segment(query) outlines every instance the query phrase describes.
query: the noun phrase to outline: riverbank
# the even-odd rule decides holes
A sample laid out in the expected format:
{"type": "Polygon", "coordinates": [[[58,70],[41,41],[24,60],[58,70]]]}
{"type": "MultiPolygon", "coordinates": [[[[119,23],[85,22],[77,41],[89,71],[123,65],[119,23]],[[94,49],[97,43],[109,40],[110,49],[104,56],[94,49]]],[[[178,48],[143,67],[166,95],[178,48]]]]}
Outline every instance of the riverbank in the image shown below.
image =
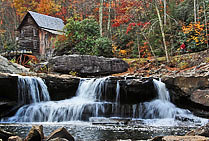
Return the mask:
{"type": "MultiPolygon", "coordinates": [[[[102,124],[102,122],[82,122],[76,121],[78,122],[54,123],[27,123],[9,124],[5,123],[0,125],[0,129],[10,132],[10,136],[20,136],[21,139],[27,138],[29,132],[32,128],[32,126],[41,127],[42,131],[40,136],[44,137],[46,140],[54,130],[58,129],[62,129],[63,126],[68,132],[67,134],[71,134],[76,141],[81,140],[90,141],[92,140],[97,141],[106,140],[110,141],[129,140],[140,140],[161,141],[164,137],[164,141],[178,140],[187,139],[195,141],[203,139],[207,140],[209,136],[208,131],[208,125],[201,127],[190,127],[182,125],[180,126],[149,126],[142,124],[142,121],[129,121],[127,124],[127,120],[121,120],[118,122],[113,119],[107,124],[102,124]]],[[[61,138],[62,136],[58,136],[61,138]]]]}

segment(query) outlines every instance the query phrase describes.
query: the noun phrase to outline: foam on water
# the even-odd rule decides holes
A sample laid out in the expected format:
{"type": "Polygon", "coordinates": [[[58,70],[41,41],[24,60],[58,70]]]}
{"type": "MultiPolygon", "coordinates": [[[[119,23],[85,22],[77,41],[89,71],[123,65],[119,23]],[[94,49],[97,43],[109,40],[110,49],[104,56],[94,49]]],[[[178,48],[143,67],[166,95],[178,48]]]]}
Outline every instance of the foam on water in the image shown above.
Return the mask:
{"type": "Polygon", "coordinates": [[[156,126],[163,125],[168,126],[178,124],[181,120],[184,121],[190,122],[202,125],[207,123],[209,121],[206,119],[200,118],[193,115],[189,110],[183,109],[177,107],[172,103],[170,101],[170,96],[168,91],[164,83],[160,81],[154,79],[153,82],[158,94],[158,97],[150,102],[145,102],[139,106],[139,118],[146,119],[145,121],[144,119],[144,123],[152,125],[158,125],[156,126]]]}
{"type": "Polygon", "coordinates": [[[47,88],[43,81],[39,78],[29,77],[20,77],[18,82],[19,92],[19,102],[23,101],[28,104],[23,106],[19,109],[15,115],[7,120],[9,122],[63,122],[83,120],[84,121],[91,121],[92,117],[97,118],[112,116],[120,118],[124,118],[129,113],[133,113],[127,118],[130,118],[138,120],[142,120],[144,124],[160,126],[164,125],[171,126],[178,124],[182,121],[187,121],[192,123],[205,124],[209,120],[197,117],[193,115],[189,110],[177,108],[174,104],[170,102],[170,98],[168,90],[166,88],[165,84],[157,80],[153,80],[153,82],[158,94],[157,98],[149,102],[140,103],[132,105],[126,105],[120,104],[120,84],[117,80],[116,89],[116,93],[115,102],[109,102],[102,100],[102,97],[105,92],[107,88],[105,83],[109,78],[87,79],[81,79],[75,96],[69,99],[58,101],[49,101],[50,99],[48,93],[47,88]],[[104,115],[109,112],[109,115],[104,115]],[[25,97],[29,97],[29,99],[25,97]]]}
{"type": "Polygon", "coordinates": [[[14,117],[9,118],[9,121],[14,122],[57,122],[66,121],[81,120],[85,120],[87,119],[82,119],[86,116],[91,116],[95,117],[99,116],[99,113],[104,113],[105,107],[104,109],[104,104],[108,102],[101,102],[100,97],[101,99],[102,90],[104,87],[104,83],[107,78],[101,78],[99,79],[81,79],[79,86],[76,93],[76,96],[70,99],[58,101],[51,101],[35,103],[28,105],[23,106],[19,109],[14,117]]]}

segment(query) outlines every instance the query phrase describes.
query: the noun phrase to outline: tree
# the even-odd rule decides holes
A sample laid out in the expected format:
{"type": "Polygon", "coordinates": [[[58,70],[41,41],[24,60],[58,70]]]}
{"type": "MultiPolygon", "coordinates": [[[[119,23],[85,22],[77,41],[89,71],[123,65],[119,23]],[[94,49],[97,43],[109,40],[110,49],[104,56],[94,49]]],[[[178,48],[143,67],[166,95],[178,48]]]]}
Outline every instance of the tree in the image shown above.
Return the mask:
{"type": "Polygon", "coordinates": [[[100,31],[100,35],[102,38],[103,31],[103,27],[102,29],[103,23],[102,25],[103,21],[102,23],[103,19],[103,0],[100,0],[100,4],[99,13],[99,19],[100,31]]]}
{"type": "Polygon", "coordinates": [[[35,10],[40,13],[48,15],[55,15],[55,13],[59,11],[60,6],[55,3],[55,1],[51,0],[39,0],[41,1],[37,4],[37,8],[35,10]]]}
{"type": "Polygon", "coordinates": [[[161,32],[163,40],[164,50],[165,50],[166,58],[167,62],[169,62],[168,50],[167,47],[166,43],[164,30],[162,21],[160,13],[158,7],[157,0],[155,0],[155,9],[156,9],[159,22],[161,32]]]}
{"type": "Polygon", "coordinates": [[[194,2],[194,21],[195,25],[197,21],[197,14],[196,10],[197,12],[196,0],[192,1],[194,2]]]}

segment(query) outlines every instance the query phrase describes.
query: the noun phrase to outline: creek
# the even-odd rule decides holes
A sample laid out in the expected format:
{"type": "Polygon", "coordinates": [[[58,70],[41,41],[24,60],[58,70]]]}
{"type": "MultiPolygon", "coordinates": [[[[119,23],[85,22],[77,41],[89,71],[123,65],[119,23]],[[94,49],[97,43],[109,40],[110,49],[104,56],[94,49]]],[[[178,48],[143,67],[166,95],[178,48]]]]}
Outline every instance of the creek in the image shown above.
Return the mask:
{"type": "Polygon", "coordinates": [[[24,105],[20,108],[19,108],[15,115],[11,117],[1,119],[0,128],[13,132],[22,137],[25,137],[32,124],[43,124],[45,134],[47,135],[58,127],[63,126],[74,136],[76,140],[105,140],[128,139],[136,140],[143,139],[148,139],[154,136],[161,135],[184,135],[189,130],[202,125],[206,124],[209,120],[194,116],[189,110],[179,108],[170,102],[170,95],[163,82],[153,79],[153,83],[157,92],[157,97],[151,101],[135,104],[120,104],[120,89],[119,80],[117,83],[115,101],[108,101],[105,97],[107,87],[105,82],[109,79],[108,77],[100,78],[85,78],[81,79],[75,96],[71,98],[58,101],[51,101],[50,96],[47,90],[47,87],[42,79],[35,77],[28,77],[18,76],[18,105],[24,105]]]}

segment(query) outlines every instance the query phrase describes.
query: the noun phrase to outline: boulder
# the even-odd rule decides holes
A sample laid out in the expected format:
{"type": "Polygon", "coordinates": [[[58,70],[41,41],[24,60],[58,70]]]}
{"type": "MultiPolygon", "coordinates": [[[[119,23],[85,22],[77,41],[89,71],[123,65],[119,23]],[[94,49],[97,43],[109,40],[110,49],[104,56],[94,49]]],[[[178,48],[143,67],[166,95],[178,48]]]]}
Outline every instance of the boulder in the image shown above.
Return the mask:
{"type": "Polygon", "coordinates": [[[18,136],[12,136],[8,138],[8,141],[23,141],[23,139],[18,136]]]}
{"type": "Polygon", "coordinates": [[[43,130],[43,126],[41,125],[39,126],[32,126],[32,127],[29,132],[26,138],[25,137],[25,141],[42,141],[44,138],[43,130]]]}
{"type": "Polygon", "coordinates": [[[63,127],[61,128],[59,128],[54,131],[48,136],[47,141],[49,141],[56,138],[60,138],[67,139],[69,141],[74,141],[74,139],[70,133],[63,127]]]}
{"type": "Polygon", "coordinates": [[[209,123],[206,124],[206,125],[191,131],[186,134],[186,135],[191,136],[202,136],[209,137],[209,123]]]}
{"type": "Polygon", "coordinates": [[[194,114],[201,117],[208,118],[209,116],[209,88],[208,90],[209,82],[209,76],[177,76],[175,77],[165,77],[163,78],[163,82],[166,83],[166,86],[169,90],[171,97],[171,101],[176,105],[179,107],[183,108],[188,109],[194,114]]]}
{"type": "Polygon", "coordinates": [[[75,73],[81,76],[96,76],[107,75],[124,72],[128,70],[129,66],[126,62],[120,59],[116,58],[109,58],[101,57],[86,55],[65,55],[61,56],[57,56],[49,60],[49,67],[52,71],[62,73],[68,74],[75,73]]]}
{"type": "Polygon", "coordinates": [[[160,136],[158,137],[154,137],[156,138],[151,139],[151,141],[208,141],[209,139],[209,138],[208,138],[201,136],[163,136],[165,137],[160,136]]]}
{"type": "Polygon", "coordinates": [[[0,129],[0,139],[4,140],[2,141],[7,141],[9,137],[13,136],[15,135],[11,133],[0,129]]]}
{"type": "Polygon", "coordinates": [[[0,68],[0,72],[5,73],[17,74],[22,73],[29,72],[29,69],[26,68],[18,64],[10,62],[11,61],[9,61],[5,58],[6,57],[0,56],[0,63],[1,61],[0,68]]]}

